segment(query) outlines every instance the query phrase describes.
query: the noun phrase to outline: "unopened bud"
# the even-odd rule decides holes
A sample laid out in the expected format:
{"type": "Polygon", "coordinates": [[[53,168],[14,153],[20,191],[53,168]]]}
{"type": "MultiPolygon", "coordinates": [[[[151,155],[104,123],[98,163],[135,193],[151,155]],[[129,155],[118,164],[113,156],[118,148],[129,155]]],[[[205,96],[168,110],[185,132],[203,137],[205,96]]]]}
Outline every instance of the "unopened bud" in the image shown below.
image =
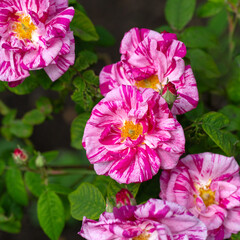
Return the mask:
{"type": "Polygon", "coordinates": [[[125,205],[136,205],[136,201],[132,194],[129,190],[125,189],[121,189],[116,195],[116,207],[118,207],[118,208],[125,205]]]}
{"type": "Polygon", "coordinates": [[[36,159],[35,162],[36,166],[39,168],[43,167],[44,166],[46,161],[44,157],[45,156],[43,156],[40,154],[39,154],[36,159]]]}
{"type": "Polygon", "coordinates": [[[24,150],[20,148],[16,148],[13,153],[12,155],[14,160],[16,164],[20,165],[24,165],[26,164],[28,159],[28,155],[25,150],[24,150]]]}
{"type": "Polygon", "coordinates": [[[174,84],[172,82],[168,82],[164,87],[162,93],[162,97],[165,99],[169,106],[173,106],[172,105],[177,98],[178,94],[177,95],[177,91],[174,84]]]}

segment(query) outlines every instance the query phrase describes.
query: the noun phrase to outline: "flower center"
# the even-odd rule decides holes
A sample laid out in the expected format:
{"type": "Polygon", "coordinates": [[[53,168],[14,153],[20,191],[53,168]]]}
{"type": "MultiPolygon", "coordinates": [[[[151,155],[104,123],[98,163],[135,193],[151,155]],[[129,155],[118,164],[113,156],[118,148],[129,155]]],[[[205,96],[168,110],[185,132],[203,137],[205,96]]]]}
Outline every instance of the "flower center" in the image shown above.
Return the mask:
{"type": "Polygon", "coordinates": [[[124,138],[130,137],[131,139],[136,140],[139,136],[139,135],[143,133],[143,128],[141,124],[139,123],[135,124],[131,121],[125,121],[124,125],[121,129],[122,133],[121,131],[121,137],[124,138]]]}
{"type": "Polygon", "coordinates": [[[199,188],[199,195],[202,199],[204,203],[207,207],[215,203],[215,192],[214,192],[210,189],[199,188]]]}
{"type": "Polygon", "coordinates": [[[14,23],[13,27],[13,31],[14,31],[19,39],[27,39],[31,40],[33,31],[34,31],[38,28],[32,23],[31,18],[29,15],[20,14],[16,14],[19,16],[18,21],[14,23]]]}
{"type": "Polygon", "coordinates": [[[159,80],[157,75],[154,75],[146,79],[138,81],[136,81],[135,85],[137,88],[141,87],[142,88],[151,88],[157,91],[158,89],[159,91],[160,85],[159,80]]]}
{"type": "Polygon", "coordinates": [[[134,240],[148,240],[150,236],[150,234],[148,234],[144,232],[145,233],[143,233],[140,235],[133,238],[131,239],[134,240]]]}

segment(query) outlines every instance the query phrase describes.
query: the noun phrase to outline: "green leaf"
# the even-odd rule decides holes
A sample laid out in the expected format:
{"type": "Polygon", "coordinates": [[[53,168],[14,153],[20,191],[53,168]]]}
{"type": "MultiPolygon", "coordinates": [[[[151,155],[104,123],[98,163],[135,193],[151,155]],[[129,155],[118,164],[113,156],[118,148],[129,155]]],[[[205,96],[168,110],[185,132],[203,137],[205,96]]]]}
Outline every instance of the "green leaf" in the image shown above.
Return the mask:
{"type": "Polygon", "coordinates": [[[214,128],[219,129],[220,129],[227,126],[229,123],[229,119],[224,115],[220,113],[216,112],[209,112],[205,114],[204,114],[202,118],[203,124],[206,125],[212,125],[214,128]]]}
{"type": "Polygon", "coordinates": [[[31,72],[31,76],[26,78],[22,83],[15,87],[9,87],[7,83],[5,83],[5,87],[10,91],[14,93],[19,95],[23,95],[31,93],[38,85],[38,80],[35,75],[35,74],[31,72]]]}
{"type": "Polygon", "coordinates": [[[73,120],[71,127],[71,146],[77,149],[82,149],[82,139],[85,127],[86,124],[90,116],[90,113],[83,113],[81,114],[73,120]]]}
{"type": "Polygon", "coordinates": [[[8,216],[10,217],[5,216],[2,212],[4,211],[2,210],[4,209],[0,208],[1,209],[0,214],[0,223],[11,221],[13,219],[13,215],[8,216]]]}
{"type": "Polygon", "coordinates": [[[11,123],[10,128],[10,132],[14,135],[20,138],[26,138],[30,137],[33,131],[33,126],[25,123],[20,120],[15,120],[11,123]]]}
{"type": "Polygon", "coordinates": [[[187,47],[196,48],[212,48],[216,46],[217,42],[217,40],[214,34],[213,34],[205,27],[200,26],[196,26],[194,27],[190,27],[186,29],[185,30],[182,34],[180,40],[184,42],[185,43],[187,47]]]}
{"type": "Polygon", "coordinates": [[[231,236],[231,240],[239,240],[240,238],[240,233],[236,234],[232,234],[231,236]]]}
{"type": "Polygon", "coordinates": [[[222,149],[228,156],[230,156],[234,155],[234,148],[238,141],[238,139],[232,134],[231,133],[220,129],[224,127],[229,124],[229,119],[224,115],[220,113],[214,112],[210,112],[206,114],[202,117],[203,122],[202,127],[203,129],[207,134],[215,143],[218,147],[222,149]]]}
{"type": "Polygon", "coordinates": [[[104,197],[105,197],[107,193],[107,189],[110,179],[108,176],[100,175],[96,176],[96,177],[93,183],[92,184],[97,187],[98,187],[98,188],[101,192],[104,197]]]}
{"type": "MultiPolygon", "coordinates": [[[[84,99],[84,95],[82,90],[78,89],[76,89],[72,95],[71,96],[71,97],[73,101],[81,106],[84,105],[85,100],[84,99]]],[[[83,81],[83,86],[85,89],[85,84],[83,81]]]]}
{"type": "Polygon", "coordinates": [[[69,194],[69,199],[71,206],[71,213],[72,217],[78,220],[82,220],[84,216],[91,219],[98,219],[100,215],[100,214],[104,212],[106,206],[105,201],[101,193],[98,188],[93,185],[89,183],[82,183],[76,190],[69,194]]]}
{"type": "Polygon", "coordinates": [[[95,28],[93,24],[89,18],[81,11],[75,9],[75,12],[74,17],[70,25],[71,30],[73,30],[75,35],[84,41],[97,41],[99,38],[95,28]]]}
{"type": "Polygon", "coordinates": [[[207,29],[213,33],[214,34],[218,36],[219,36],[224,33],[228,25],[227,12],[224,8],[221,12],[220,12],[215,16],[210,19],[208,23],[207,29]]]}
{"type": "Polygon", "coordinates": [[[47,187],[48,189],[53,191],[59,194],[67,195],[71,193],[72,191],[72,189],[58,184],[49,183],[47,187]]]}
{"type": "Polygon", "coordinates": [[[16,220],[21,220],[23,216],[23,210],[22,206],[17,203],[6,191],[5,193],[1,194],[1,198],[0,202],[1,205],[4,209],[8,216],[14,215],[13,216],[15,221],[16,220]]]}
{"type": "Polygon", "coordinates": [[[194,13],[196,1],[194,0],[167,0],[165,10],[165,15],[168,22],[173,29],[182,30],[187,23],[191,20],[194,13]]]}
{"type": "Polygon", "coordinates": [[[108,185],[107,191],[107,195],[109,202],[113,205],[115,205],[115,197],[118,192],[123,188],[129,189],[128,190],[132,193],[135,198],[137,194],[140,186],[142,184],[137,183],[125,184],[120,184],[115,181],[111,179],[108,185]]]}
{"type": "Polygon", "coordinates": [[[44,115],[48,115],[52,112],[53,108],[52,105],[50,101],[47,97],[42,97],[38,99],[36,103],[37,110],[38,108],[40,112],[41,111],[44,115]]]}
{"type": "Polygon", "coordinates": [[[73,5],[74,9],[76,10],[76,9],[84,13],[85,14],[87,14],[83,6],[76,1],[78,0],[70,0],[69,3],[69,5],[73,5]]]}
{"type": "Polygon", "coordinates": [[[235,58],[232,68],[232,75],[227,85],[227,88],[226,88],[229,99],[233,102],[238,103],[240,102],[240,55],[235,58]]]}
{"type": "Polygon", "coordinates": [[[42,155],[46,160],[47,164],[48,163],[54,160],[58,157],[59,153],[59,151],[55,150],[51,150],[53,151],[50,151],[42,153],[42,155]]]}
{"type": "Polygon", "coordinates": [[[0,160],[0,175],[2,175],[4,171],[5,168],[5,164],[3,160],[1,158],[0,160]]]}
{"type": "Polygon", "coordinates": [[[186,113],[185,114],[186,118],[189,119],[189,120],[194,122],[195,121],[199,118],[202,117],[203,113],[204,115],[204,106],[203,102],[199,102],[197,108],[194,109],[186,113]]]}
{"type": "Polygon", "coordinates": [[[154,29],[154,30],[160,33],[166,31],[170,33],[174,33],[175,32],[171,29],[172,28],[167,25],[163,25],[161,26],[154,29]]]}
{"type": "Polygon", "coordinates": [[[26,172],[25,175],[25,182],[27,186],[30,191],[34,196],[38,197],[44,192],[45,188],[43,181],[40,175],[41,174],[39,174],[32,172],[26,172]]]}
{"type": "Polygon", "coordinates": [[[8,222],[2,223],[0,225],[0,230],[10,233],[16,234],[20,232],[21,228],[21,222],[19,221],[13,220],[8,222]]]}
{"type": "Polygon", "coordinates": [[[5,125],[9,125],[15,118],[17,113],[16,109],[11,109],[8,113],[8,114],[3,117],[2,123],[5,125]]]}
{"type": "Polygon", "coordinates": [[[58,240],[64,227],[65,221],[64,207],[58,195],[52,191],[47,191],[43,193],[42,193],[38,201],[37,206],[37,213],[40,225],[48,237],[52,240],[58,240]]]}
{"type": "Polygon", "coordinates": [[[200,7],[197,11],[198,16],[203,17],[210,17],[215,15],[220,12],[223,8],[224,6],[224,2],[222,1],[217,2],[211,1],[209,1],[207,2],[200,7]]]}
{"type": "Polygon", "coordinates": [[[45,118],[44,114],[39,110],[38,109],[34,109],[34,110],[28,112],[24,115],[22,120],[23,122],[23,123],[31,125],[35,125],[40,124],[43,122],[44,122],[45,118]]]}
{"type": "Polygon", "coordinates": [[[138,193],[136,197],[137,203],[139,204],[145,202],[151,198],[157,198],[159,197],[159,193],[160,187],[159,180],[161,172],[160,170],[151,180],[141,183],[138,193]]]}
{"type": "Polygon", "coordinates": [[[91,84],[98,85],[99,83],[99,77],[95,75],[95,74],[93,70],[88,70],[83,73],[83,77],[85,81],[91,84]]]}
{"type": "Polygon", "coordinates": [[[9,113],[10,109],[5,105],[3,101],[0,100],[0,114],[3,115],[7,115],[9,113]]]}
{"type": "Polygon", "coordinates": [[[0,81],[0,92],[6,91],[5,90],[5,85],[3,81],[0,81]]]}
{"type": "Polygon", "coordinates": [[[69,4],[76,4],[76,0],[69,0],[69,2],[68,0],[69,4]]]}
{"type": "Polygon", "coordinates": [[[78,77],[75,78],[73,82],[74,86],[79,90],[82,92],[85,91],[86,85],[83,79],[83,78],[78,76],[78,77]]]}
{"type": "Polygon", "coordinates": [[[65,90],[65,92],[67,88],[68,90],[71,83],[73,76],[76,75],[76,69],[75,69],[71,67],[56,81],[52,83],[54,84],[51,85],[51,90],[57,91],[60,92],[65,90]]]}
{"type": "Polygon", "coordinates": [[[96,30],[98,35],[99,35],[99,39],[97,43],[100,46],[113,46],[115,44],[116,40],[112,34],[105,28],[102,26],[98,26],[100,25],[96,26],[96,30]]]}
{"type": "Polygon", "coordinates": [[[240,108],[234,105],[227,105],[219,111],[221,113],[225,115],[229,118],[230,122],[231,123],[227,126],[227,130],[230,131],[236,131],[236,130],[240,131],[240,108]]]}
{"type": "Polygon", "coordinates": [[[9,141],[12,139],[12,135],[8,126],[5,126],[1,127],[1,133],[4,138],[9,141]]]}
{"type": "Polygon", "coordinates": [[[212,57],[207,53],[202,50],[198,49],[192,49],[188,51],[187,55],[190,59],[191,61],[191,65],[193,69],[202,74],[207,78],[216,78],[220,76],[220,73],[218,68],[212,57]]]}
{"type": "Polygon", "coordinates": [[[90,51],[86,50],[80,52],[78,57],[76,59],[74,67],[79,71],[85,70],[86,69],[91,65],[97,62],[97,55],[94,53],[90,51]]]}
{"type": "Polygon", "coordinates": [[[20,170],[13,168],[6,170],[6,184],[7,190],[10,196],[18,203],[25,206],[28,204],[28,198],[27,194],[22,177],[21,172],[20,170]]]}

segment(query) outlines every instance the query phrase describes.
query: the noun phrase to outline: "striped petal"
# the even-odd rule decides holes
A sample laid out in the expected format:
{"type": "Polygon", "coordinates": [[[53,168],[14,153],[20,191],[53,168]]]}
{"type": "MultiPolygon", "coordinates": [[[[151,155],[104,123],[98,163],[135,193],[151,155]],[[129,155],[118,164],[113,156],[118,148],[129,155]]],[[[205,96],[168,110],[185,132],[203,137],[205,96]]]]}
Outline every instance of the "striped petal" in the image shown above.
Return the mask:
{"type": "Polygon", "coordinates": [[[44,69],[52,81],[54,81],[58,79],[60,77],[67,71],[70,66],[74,64],[75,58],[75,43],[73,35],[73,32],[69,32],[67,36],[68,36],[67,40],[69,40],[69,45],[65,43],[63,45],[61,50],[60,51],[61,55],[55,58],[53,62],[52,60],[52,63],[46,67],[44,69]],[[69,52],[68,50],[69,48],[69,52]]]}
{"type": "Polygon", "coordinates": [[[86,150],[89,161],[95,165],[94,167],[97,173],[108,175],[120,183],[142,182],[152,178],[158,171],[160,167],[165,168],[171,168],[175,166],[180,156],[184,151],[185,141],[184,134],[181,126],[171,115],[166,102],[159,94],[151,89],[145,89],[142,93],[132,86],[121,85],[121,86],[112,90],[94,107],[89,120],[86,125],[83,138],[83,145],[86,150]]]}
{"type": "Polygon", "coordinates": [[[160,33],[146,29],[133,28],[125,34],[122,40],[120,48],[121,58],[121,62],[104,67],[100,74],[100,85],[101,93],[105,96],[108,92],[122,84],[136,86],[140,85],[139,89],[142,91],[144,86],[159,91],[167,82],[171,82],[175,85],[178,95],[178,99],[173,103],[172,113],[175,115],[187,112],[195,108],[198,102],[198,93],[195,79],[190,66],[185,67],[184,58],[186,54],[186,46],[180,41],[178,41],[176,35],[171,33],[160,33]],[[156,80],[156,75],[159,80],[159,84],[155,83],[151,85],[151,79],[156,80]],[[146,81],[140,83],[138,81],[146,81]]]}
{"type": "MultiPolygon", "coordinates": [[[[10,82],[16,82],[21,83],[17,81],[24,79],[30,75],[28,71],[22,68],[20,62],[21,64],[21,56],[20,54],[16,54],[12,52],[10,52],[9,55],[9,61],[4,61],[0,62],[0,80],[10,82]]],[[[0,55],[3,57],[5,54],[5,50],[1,49],[0,50],[0,55]]]]}
{"type": "Polygon", "coordinates": [[[114,208],[112,213],[104,212],[100,217],[98,222],[84,218],[81,231],[78,233],[86,239],[88,240],[97,239],[107,240],[114,239],[118,240],[137,239],[145,239],[146,237],[150,240],[188,240],[205,240],[207,236],[206,226],[194,216],[187,212],[185,208],[170,202],[165,202],[158,199],[150,199],[145,204],[134,206],[124,206],[118,209],[114,208]]]}
{"type": "Polygon", "coordinates": [[[178,115],[178,114],[182,114],[191,110],[197,107],[197,106],[199,99],[196,81],[193,74],[192,70],[190,66],[186,66],[185,70],[183,75],[181,76],[179,81],[173,81],[174,84],[176,88],[179,95],[178,99],[175,101],[171,110],[173,114],[178,115]]]}
{"type": "Polygon", "coordinates": [[[73,33],[69,30],[69,26],[74,14],[74,9],[71,7],[68,8],[68,1],[62,0],[53,1],[47,0],[3,0],[0,4],[0,30],[1,36],[0,43],[2,55],[0,64],[1,68],[0,73],[0,79],[4,81],[13,82],[9,86],[15,86],[23,81],[29,75],[28,71],[44,68],[47,73],[53,81],[54,81],[67,71],[70,65],[73,65],[75,58],[73,33]],[[24,25],[30,25],[26,28],[31,29],[25,33],[21,28],[19,22],[24,21],[24,25]],[[14,28],[16,23],[17,28],[14,28]]]}
{"type": "Polygon", "coordinates": [[[131,80],[129,79],[128,78],[122,65],[122,62],[117,62],[117,63],[106,66],[102,69],[99,76],[100,88],[101,94],[104,96],[113,89],[118,87],[121,85],[133,85],[131,80]]]}
{"type": "Polygon", "coordinates": [[[232,233],[237,233],[240,229],[238,228],[239,224],[236,219],[240,217],[240,184],[239,167],[236,161],[233,157],[226,157],[218,154],[208,153],[197,154],[189,155],[179,161],[178,165],[170,171],[164,171],[160,179],[161,192],[160,197],[165,200],[174,201],[184,206],[202,221],[205,223],[209,231],[209,240],[211,239],[218,240],[220,236],[228,236],[232,233]]]}
{"type": "Polygon", "coordinates": [[[69,29],[70,22],[71,22],[74,15],[74,9],[73,7],[69,7],[50,20],[50,21],[46,23],[46,31],[49,31],[47,32],[55,37],[65,37],[69,29]]]}

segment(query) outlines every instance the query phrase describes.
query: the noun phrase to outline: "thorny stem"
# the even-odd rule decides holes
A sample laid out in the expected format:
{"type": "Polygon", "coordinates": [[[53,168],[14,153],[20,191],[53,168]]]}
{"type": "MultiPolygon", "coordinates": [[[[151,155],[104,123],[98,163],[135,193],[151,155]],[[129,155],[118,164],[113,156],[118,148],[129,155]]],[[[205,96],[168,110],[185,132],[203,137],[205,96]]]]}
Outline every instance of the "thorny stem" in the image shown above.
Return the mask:
{"type": "Polygon", "coordinates": [[[201,125],[202,123],[203,122],[199,122],[197,123],[193,123],[190,125],[184,128],[183,130],[186,131],[192,128],[198,126],[196,125],[201,125]]]}
{"type": "MultiPolygon", "coordinates": [[[[27,171],[35,173],[40,173],[45,181],[46,186],[47,184],[47,179],[48,175],[55,175],[53,176],[60,175],[67,175],[72,173],[72,171],[85,170],[89,173],[93,170],[93,168],[90,164],[90,166],[82,165],[68,165],[66,166],[55,166],[45,167],[38,169],[32,169],[27,166],[24,166],[20,167],[20,170],[25,171],[27,171]]],[[[5,167],[6,169],[10,169],[12,167],[6,166],[5,167]]]]}
{"type": "Polygon", "coordinates": [[[65,166],[49,166],[49,169],[59,170],[72,169],[80,169],[93,170],[93,169],[92,165],[67,165],[65,166]]]}
{"type": "Polygon", "coordinates": [[[48,185],[48,173],[46,168],[45,167],[41,167],[43,168],[40,168],[40,172],[42,177],[44,181],[44,184],[47,185],[48,185]]]}

